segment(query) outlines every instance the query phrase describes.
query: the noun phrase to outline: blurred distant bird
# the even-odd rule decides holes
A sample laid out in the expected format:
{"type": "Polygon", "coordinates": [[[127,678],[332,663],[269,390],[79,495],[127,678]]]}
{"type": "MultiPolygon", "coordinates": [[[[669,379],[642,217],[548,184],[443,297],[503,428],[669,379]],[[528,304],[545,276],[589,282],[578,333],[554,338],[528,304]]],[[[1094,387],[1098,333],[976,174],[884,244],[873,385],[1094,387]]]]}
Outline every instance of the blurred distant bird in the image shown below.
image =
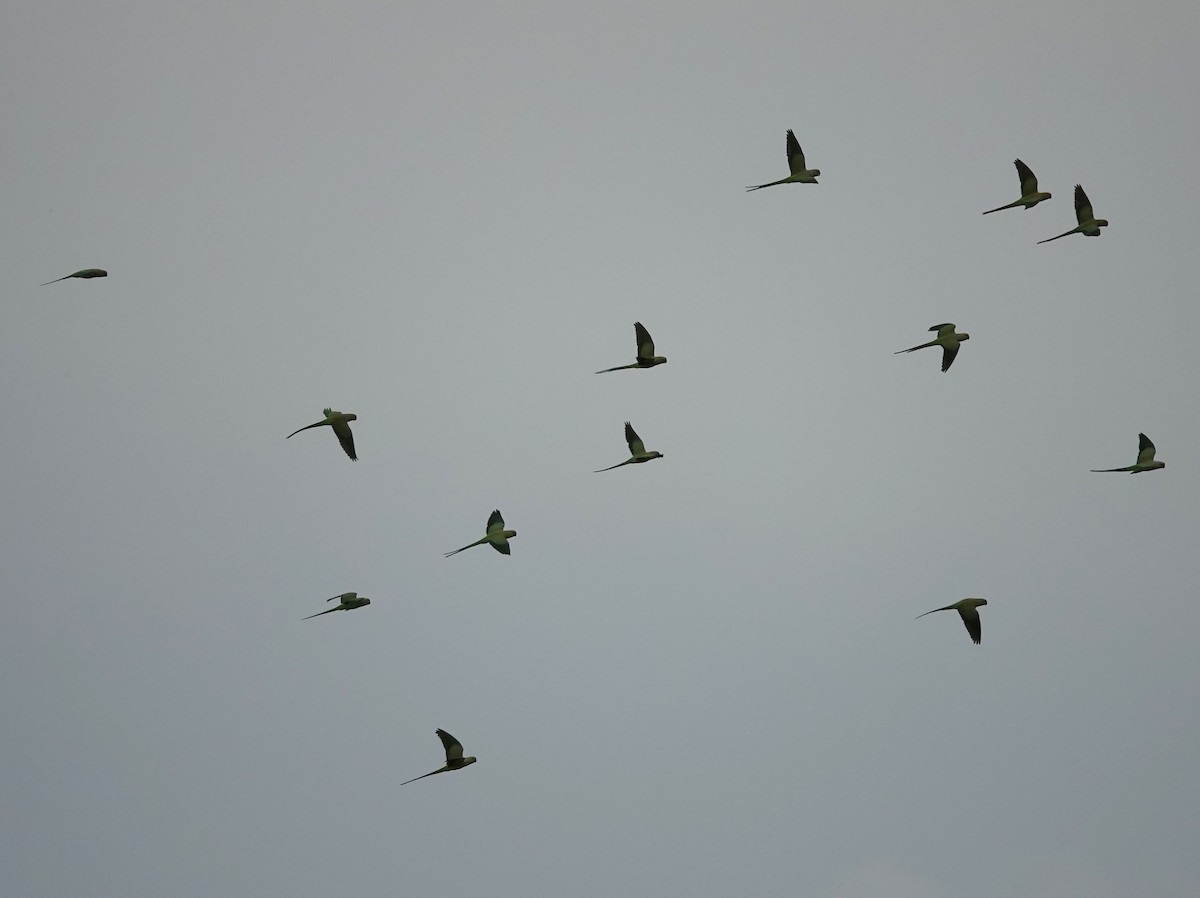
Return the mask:
{"type": "Polygon", "coordinates": [[[978,612],[978,607],[989,604],[985,598],[966,598],[953,604],[919,615],[917,619],[937,611],[950,610],[957,610],[974,644],[981,644],[981,622],[978,612]]]}
{"type": "Polygon", "coordinates": [[[1137,473],[1165,468],[1165,462],[1155,460],[1156,448],[1152,441],[1143,433],[1139,433],[1139,453],[1135,464],[1127,467],[1112,469],[1092,469],[1092,472],[1102,473],[1113,472],[1122,472],[1137,473]]]}
{"type": "Polygon", "coordinates": [[[438,769],[400,784],[404,785],[426,777],[449,771],[457,770],[477,762],[476,757],[472,756],[463,757],[463,747],[460,742],[447,732],[437,728],[436,733],[442,741],[446,755],[446,765],[438,769]]]}
{"type": "Polygon", "coordinates": [[[1078,224],[1075,228],[1054,237],[1036,242],[1040,244],[1050,242],[1075,233],[1081,233],[1087,236],[1101,236],[1100,229],[1109,225],[1108,220],[1095,218],[1091,204],[1081,185],[1076,184],[1074,198],[1078,224]]]}
{"type": "Polygon", "coordinates": [[[787,153],[789,166],[791,174],[786,178],[777,181],[746,188],[747,192],[786,183],[818,183],[815,178],[821,174],[819,169],[807,169],[803,152],[792,130],[788,129],[787,134],[787,153]]]}
{"type": "Polygon", "coordinates": [[[628,420],[625,424],[625,437],[631,453],[631,458],[619,464],[595,471],[595,473],[611,470],[624,465],[642,463],[655,459],[665,457],[662,453],[655,451],[647,452],[641,439],[634,430],[628,420]]]}
{"type": "Polygon", "coordinates": [[[1009,204],[985,211],[983,215],[1019,206],[1023,206],[1028,209],[1043,201],[1051,198],[1052,194],[1048,192],[1039,192],[1037,178],[1027,165],[1017,158],[1014,163],[1018,172],[1022,194],[1020,198],[1009,204]]]}
{"type": "Polygon", "coordinates": [[[951,323],[943,323],[929,328],[930,331],[936,331],[938,335],[936,339],[927,343],[894,353],[899,354],[906,353],[934,346],[941,346],[943,350],[942,372],[946,372],[952,364],[959,350],[960,343],[969,339],[969,334],[963,333],[955,333],[955,325],[951,323]]]}
{"type": "Polygon", "coordinates": [[[635,333],[637,345],[636,361],[632,364],[615,367],[596,372],[601,373],[634,368],[650,368],[667,362],[667,357],[655,356],[655,349],[653,341],[649,333],[640,322],[635,322],[635,333]]]}
{"type": "Polygon", "coordinates": [[[351,610],[371,604],[371,599],[364,597],[359,597],[356,592],[350,592],[332,597],[326,601],[340,600],[340,604],[335,607],[326,610],[304,618],[302,619],[307,619],[336,611],[345,610],[351,610]]]}
{"type": "Polygon", "coordinates": [[[324,412],[326,419],[301,428],[288,435],[287,439],[305,430],[322,426],[331,426],[341,446],[351,460],[357,461],[353,436],[348,423],[357,419],[356,414],[337,411],[325,407],[324,412]]]}
{"type": "Polygon", "coordinates": [[[504,529],[505,523],[498,509],[493,511],[489,518],[485,537],[452,552],[444,553],[446,558],[472,547],[487,543],[502,554],[510,555],[511,551],[508,540],[516,536],[516,531],[504,529]]]}
{"type": "Polygon", "coordinates": [[[93,268],[94,269],[84,269],[54,280],[40,284],[43,286],[63,280],[71,278],[91,279],[92,278],[107,277],[108,274],[106,270],[93,268]]]}

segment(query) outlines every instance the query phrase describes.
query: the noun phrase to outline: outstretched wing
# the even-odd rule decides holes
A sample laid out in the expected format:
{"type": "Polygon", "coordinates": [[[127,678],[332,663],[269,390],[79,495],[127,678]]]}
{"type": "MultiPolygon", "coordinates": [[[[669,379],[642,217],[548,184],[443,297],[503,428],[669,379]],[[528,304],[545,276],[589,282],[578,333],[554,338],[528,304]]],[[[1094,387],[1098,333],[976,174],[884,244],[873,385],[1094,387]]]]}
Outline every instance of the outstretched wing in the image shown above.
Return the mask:
{"type": "Polygon", "coordinates": [[[496,509],[491,514],[488,520],[486,531],[488,535],[502,531],[504,528],[504,521],[498,509],[496,509]]]}
{"type": "Polygon", "coordinates": [[[1156,449],[1152,441],[1143,433],[1139,433],[1139,453],[1137,459],[1137,465],[1145,465],[1154,461],[1156,449]]]}
{"type": "Polygon", "coordinates": [[[959,607],[958,611],[967,630],[972,640],[976,644],[981,644],[981,621],[976,607],[959,607]]]}
{"type": "Polygon", "coordinates": [[[339,422],[332,425],[333,430],[342,448],[351,460],[357,461],[353,435],[348,423],[343,422],[339,422]]]}
{"type": "Polygon", "coordinates": [[[653,341],[650,335],[644,326],[639,322],[635,322],[635,333],[637,344],[637,359],[653,359],[655,356],[655,349],[653,341]]]}
{"type": "Polygon", "coordinates": [[[628,420],[625,424],[625,436],[632,456],[638,457],[645,454],[645,450],[644,443],[634,430],[628,420]]]}
{"type": "Polygon", "coordinates": [[[463,759],[463,747],[457,739],[447,732],[439,728],[436,732],[443,744],[446,755],[447,763],[463,759]]]}
{"type": "Polygon", "coordinates": [[[806,171],[806,166],[803,152],[793,132],[790,128],[787,132],[787,152],[790,171],[793,175],[806,171]]]}
{"type": "Polygon", "coordinates": [[[1080,184],[1075,185],[1074,200],[1078,224],[1082,224],[1094,220],[1094,215],[1092,206],[1085,192],[1080,184]]]}
{"type": "Polygon", "coordinates": [[[943,346],[943,359],[941,369],[942,372],[946,372],[953,363],[958,353],[960,345],[957,341],[951,344],[943,346]]]}
{"type": "Polygon", "coordinates": [[[1021,188],[1022,196],[1027,196],[1038,192],[1038,185],[1037,178],[1029,167],[1019,159],[1015,159],[1014,162],[1019,176],[1021,188]]]}

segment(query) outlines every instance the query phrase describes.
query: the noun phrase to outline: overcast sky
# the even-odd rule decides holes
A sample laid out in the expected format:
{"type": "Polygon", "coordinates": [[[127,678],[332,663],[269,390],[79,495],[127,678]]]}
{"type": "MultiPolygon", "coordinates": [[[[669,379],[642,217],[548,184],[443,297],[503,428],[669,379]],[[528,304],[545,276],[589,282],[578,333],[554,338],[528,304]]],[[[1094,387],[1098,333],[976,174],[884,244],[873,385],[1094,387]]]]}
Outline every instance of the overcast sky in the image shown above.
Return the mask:
{"type": "Polygon", "coordinates": [[[13,4],[0,15],[3,292],[0,581],[6,601],[0,655],[0,893],[17,898],[412,896],[723,898],[767,894],[854,898],[1190,898],[1200,893],[1200,694],[1197,175],[1200,14],[1193,2],[525,3],[48,2],[13,4]],[[937,349],[895,356],[947,320],[972,336],[946,375],[937,349]],[[357,465],[325,428],[283,438],[330,407],[356,413],[357,465]],[[1101,237],[1035,243],[1073,227],[1076,182],[1111,223],[1101,237]],[[792,127],[821,183],[743,190],[787,175],[785,131],[792,127]],[[481,535],[493,507],[518,531],[508,558],[485,546],[441,557],[481,535]],[[1052,201],[981,217],[1019,195],[1014,157],[1030,164],[1052,201]],[[633,322],[647,325],[667,366],[594,375],[634,357],[633,322]],[[913,618],[969,595],[989,598],[977,647],[952,612],[913,618]],[[436,727],[455,734],[479,764],[398,788],[444,763],[436,727]],[[1141,430],[1168,468],[1140,476],[1089,472],[1133,463],[1141,430]],[[665,459],[593,474],[626,458],[625,420],[665,459]],[[369,608],[300,620],[351,589],[372,598],[369,608]],[[40,283],[91,266],[109,278],[40,283]]]}

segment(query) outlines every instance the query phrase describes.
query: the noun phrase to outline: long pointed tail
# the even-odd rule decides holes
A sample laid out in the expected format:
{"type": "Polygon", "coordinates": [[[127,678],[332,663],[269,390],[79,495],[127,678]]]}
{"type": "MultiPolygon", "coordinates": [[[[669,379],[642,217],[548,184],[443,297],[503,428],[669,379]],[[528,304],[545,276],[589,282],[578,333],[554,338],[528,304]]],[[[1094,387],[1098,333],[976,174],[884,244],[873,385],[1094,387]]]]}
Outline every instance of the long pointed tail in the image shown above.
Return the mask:
{"type": "Polygon", "coordinates": [[[895,352],[894,354],[900,354],[912,352],[924,348],[928,348],[939,344],[936,340],[904,350],[895,352]]]}
{"type": "Polygon", "coordinates": [[[988,210],[982,213],[985,215],[1022,205],[1021,201],[1018,201],[988,210]]]}
{"type": "Polygon", "coordinates": [[[1077,232],[1078,229],[1073,229],[1069,231],[1051,238],[1048,238],[1044,240],[1037,241],[1037,244],[1041,244],[1050,242],[1072,234],[1077,232]]]}
{"type": "Polygon", "coordinates": [[[285,438],[290,438],[298,433],[303,431],[309,429],[327,424],[329,422],[322,421],[301,428],[288,435],[289,436],[285,438]]]}
{"type": "Polygon", "coordinates": [[[437,770],[401,783],[400,786],[405,785],[430,776],[444,772],[450,769],[449,767],[444,767],[437,770]]]}
{"type": "Polygon", "coordinates": [[[607,373],[612,371],[621,370],[639,367],[637,363],[632,364],[619,366],[595,372],[596,374],[603,373],[607,373]]]}
{"type": "Polygon", "coordinates": [[[39,285],[43,286],[63,280],[71,277],[71,275],[68,275],[39,285]]]}
{"type": "Polygon", "coordinates": [[[629,464],[631,462],[628,460],[626,461],[606,468],[593,471],[593,473],[599,473],[612,470],[619,467],[629,464]]]}
{"type": "Polygon", "coordinates": [[[486,536],[484,538],[448,553],[444,553],[444,557],[449,557],[465,550],[485,543],[489,541],[486,536]]]}
{"type": "Polygon", "coordinates": [[[787,183],[788,179],[782,179],[777,181],[755,186],[746,187],[747,192],[755,191],[766,187],[775,186],[780,184],[787,183]]]}
{"type": "Polygon", "coordinates": [[[951,610],[955,607],[954,606],[947,606],[929,611],[917,616],[915,619],[919,619],[919,618],[938,611],[947,610],[951,610]]]}
{"type": "Polygon", "coordinates": [[[333,608],[302,618],[306,620],[314,617],[330,613],[334,611],[342,610],[341,606],[333,608]]]}

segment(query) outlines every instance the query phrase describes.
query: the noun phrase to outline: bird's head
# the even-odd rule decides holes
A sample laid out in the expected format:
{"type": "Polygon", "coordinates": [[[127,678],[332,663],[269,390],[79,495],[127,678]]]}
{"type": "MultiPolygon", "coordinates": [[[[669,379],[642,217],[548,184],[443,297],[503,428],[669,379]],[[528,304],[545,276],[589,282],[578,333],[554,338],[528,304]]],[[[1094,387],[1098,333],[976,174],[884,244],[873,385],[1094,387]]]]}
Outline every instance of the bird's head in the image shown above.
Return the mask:
{"type": "Polygon", "coordinates": [[[502,535],[506,538],[513,538],[517,535],[517,531],[513,530],[505,530],[502,535]]]}
{"type": "Polygon", "coordinates": [[[984,598],[975,598],[968,600],[973,604],[978,607],[979,606],[983,606],[988,604],[988,600],[984,598]]]}
{"type": "Polygon", "coordinates": [[[345,413],[344,417],[346,421],[353,421],[357,420],[357,415],[354,413],[345,413]]]}
{"type": "Polygon", "coordinates": [[[462,765],[467,766],[471,764],[476,763],[477,759],[475,756],[467,756],[462,759],[462,765]]]}
{"type": "Polygon", "coordinates": [[[359,600],[363,606],[371,604],[371,599],[362,596],[359,600]]]}
{"type": "Polygon", "coordinates": [[[668,361],[666,357],[662,356],[656,356],[653,361],[657,364],[663,364],[668,361]]]}
{"type": "Polygon", "coordinates": [[[821,170],[817,169],[815,169],[810,172],[812,177],[816,177],[821,175],[821,170]]]}
{"type": "Polygon", "coordinates": [[[665,454],[657,451],[648,454],[650,458],[665,458],[665,454]]]}
{"type": "Polygon", "coordinates": [[[1101,219],[1095,221],[1096,227],[1107,227],[1109,224],[1108,220],[1101,219]]]}
{"type": "Polygon", "coordinates": [[[957,337],[960,342],[965,341],[970,339],[970,335],[966,333],[958,334],[957,337]]]}

